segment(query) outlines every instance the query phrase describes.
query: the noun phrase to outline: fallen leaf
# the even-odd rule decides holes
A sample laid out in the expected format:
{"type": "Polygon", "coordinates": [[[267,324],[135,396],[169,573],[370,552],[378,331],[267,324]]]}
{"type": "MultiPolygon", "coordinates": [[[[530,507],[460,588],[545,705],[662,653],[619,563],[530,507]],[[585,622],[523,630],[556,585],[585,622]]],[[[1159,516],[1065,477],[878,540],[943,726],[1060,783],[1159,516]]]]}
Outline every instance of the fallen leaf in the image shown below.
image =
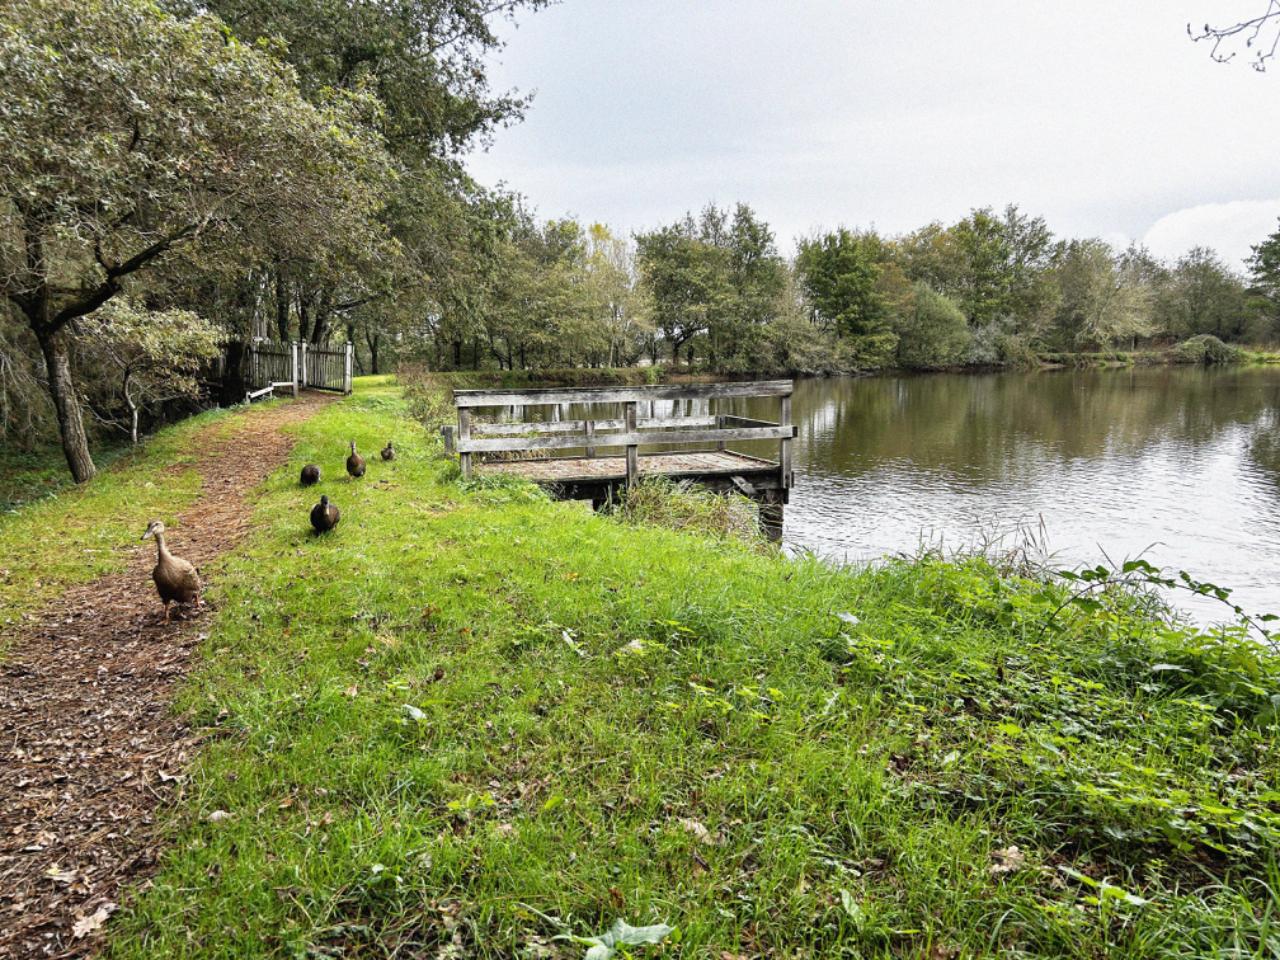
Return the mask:
{"type": "Polygon", "coordinates": [[[76,875],[74,870],[65,870],[55,863],[46,869],[45,876],[58,883],[68,884],[75,880],[76,875]]]}
{"type": "Polygon", "coordinates": [[[99,907],[93,914],[78,919],[73,925],[72,931],[74,939],[81,939],[99,930],[116,908],[116,904],[108,902],[99,907]]]}
{"type": "Polygon", "coordinates": [[[681,818],[678,822],[682,828],[693,835],[699,842],[710,845],[715,845],[716,841],[704,825],[696,819],[688,818],[681,818]]]}
{"type": "Polygon", "coordinates": [[[997,876],[1015,872],[1025,866],[1025,855],[1015,844],[1003,849],[994,851],[991,854],[993,862],[988,868],[990,875],[997,876]]]}

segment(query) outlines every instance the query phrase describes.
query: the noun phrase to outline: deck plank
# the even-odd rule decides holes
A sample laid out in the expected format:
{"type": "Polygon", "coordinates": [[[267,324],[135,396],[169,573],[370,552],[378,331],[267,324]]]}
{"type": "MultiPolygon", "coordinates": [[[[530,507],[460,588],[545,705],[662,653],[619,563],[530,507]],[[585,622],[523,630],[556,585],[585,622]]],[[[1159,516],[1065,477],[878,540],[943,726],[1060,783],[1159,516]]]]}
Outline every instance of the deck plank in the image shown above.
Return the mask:
{"type": "MultiPolygon", "coordinates": [[[[582,480],[626,479],[626,457],[565,457],[491,462],[476,465],[477,472],[520,476],[538,482],[568,482],[582,480]]],[[[723,476],[777,469],[777,463],[728,451],[655,454],[639,457],[640,474],[723,476]]]]}

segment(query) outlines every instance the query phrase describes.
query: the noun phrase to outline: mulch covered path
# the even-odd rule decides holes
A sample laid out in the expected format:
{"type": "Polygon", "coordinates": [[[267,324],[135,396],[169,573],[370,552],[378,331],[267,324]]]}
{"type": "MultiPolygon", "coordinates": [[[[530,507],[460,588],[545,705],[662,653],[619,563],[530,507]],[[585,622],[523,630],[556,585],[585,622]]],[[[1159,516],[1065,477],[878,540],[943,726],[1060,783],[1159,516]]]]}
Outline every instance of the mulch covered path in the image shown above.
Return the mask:
{"type": "MultiPolygon", "coordinates": [[[[137,543],[126,570],[74,588],[39,612],[9,643],[0,664],[0,958],[75,957],[94,953],[103,924],[127,888],[149,877],[159,858],[156,809],[175,796],[196,741],[170,706],[191,661],[208,611],[166,624],[149,574],[156,558],[152,542],[137,543]]],[[[247,412],[227,438],[211,442],[196,455],[203,482],[198,500],[181,513],[169,536],[169,547],[201,568],[233,548],[249,531],[249,492],[287,459],[293,441],[279,428],[311,416],[329,398],[305,394],[297,402],[247,412]]]]}

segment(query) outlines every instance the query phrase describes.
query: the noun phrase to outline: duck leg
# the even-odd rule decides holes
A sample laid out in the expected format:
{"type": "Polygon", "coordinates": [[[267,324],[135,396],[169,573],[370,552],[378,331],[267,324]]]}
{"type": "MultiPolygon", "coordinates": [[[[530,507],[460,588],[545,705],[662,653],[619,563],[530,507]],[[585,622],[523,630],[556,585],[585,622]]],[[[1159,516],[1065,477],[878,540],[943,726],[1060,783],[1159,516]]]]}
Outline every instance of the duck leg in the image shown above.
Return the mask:
{"type": "Polygon", "coordinates": [[[170,621],[170,612],[169,601],[163,601],[164,615],[164,623],[168,624],[170,621]]]}

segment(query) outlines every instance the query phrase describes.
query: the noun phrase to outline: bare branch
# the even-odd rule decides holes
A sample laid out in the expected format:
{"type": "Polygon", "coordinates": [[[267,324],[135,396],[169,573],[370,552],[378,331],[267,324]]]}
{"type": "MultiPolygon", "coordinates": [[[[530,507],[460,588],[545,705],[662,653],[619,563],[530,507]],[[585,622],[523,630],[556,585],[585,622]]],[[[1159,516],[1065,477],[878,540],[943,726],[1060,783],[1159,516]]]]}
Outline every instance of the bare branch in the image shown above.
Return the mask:
{"type": "Polygon", "coordinates": [[[1268,0],[1265,11],[1256,17],[1225,26],[1212,26],[1207,24],[1197,33],[1188,22],[1187,33],[1193,42],[1207,41],[1211,43],[1210,56],[1215,62],[1224,63],[1230,62],[1237,54],[1237,49],[1226,52],[1232,44],[1242,38],[1246,49],[1252,52],[1251,67],[1258,72],[1265,72],[1269,61],[1275,58],[1280,47],[1280,0],[1268,0]]]}

